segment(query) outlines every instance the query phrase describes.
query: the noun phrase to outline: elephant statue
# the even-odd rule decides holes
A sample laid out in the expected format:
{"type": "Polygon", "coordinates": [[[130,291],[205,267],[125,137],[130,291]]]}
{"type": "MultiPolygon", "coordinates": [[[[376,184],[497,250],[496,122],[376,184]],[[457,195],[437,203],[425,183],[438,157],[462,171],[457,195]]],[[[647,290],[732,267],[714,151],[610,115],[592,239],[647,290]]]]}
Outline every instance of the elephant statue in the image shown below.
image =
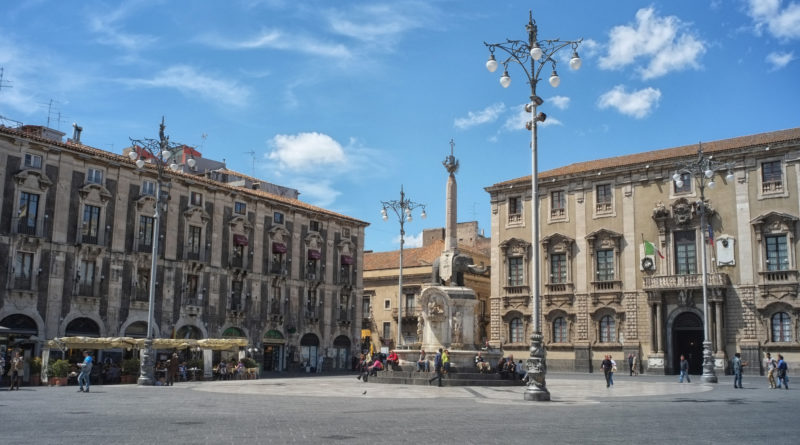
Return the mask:
{"type": "MultiPolygon", "coordinates": [[[[451,286],[464,286],[464,272],[469,271],[476,274],[483,275],[487,273],[489,267],[482,267],[474,265],[472,257],[468,255],[459,253],[452,257],[451,274],[449,281],[451,286]]],[[[432,277],[431,282],[444,286],[446,281],[441,277],[440,267],[443,260],[445,261],[450,257],[443,255],[434,260],[432,267],[432,277]]]]}

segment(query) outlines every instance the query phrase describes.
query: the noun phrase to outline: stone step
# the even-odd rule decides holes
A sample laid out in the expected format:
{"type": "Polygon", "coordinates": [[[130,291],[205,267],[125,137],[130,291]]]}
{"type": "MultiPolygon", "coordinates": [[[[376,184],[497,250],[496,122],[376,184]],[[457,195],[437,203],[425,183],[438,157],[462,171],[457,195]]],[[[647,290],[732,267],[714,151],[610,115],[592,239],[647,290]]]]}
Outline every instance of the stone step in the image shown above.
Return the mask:
{"type": "MultiPolygon", "coordinates": [[[[447,375],[442,377],[442,386],[524,386],[524,383],[520,380],[501,379],[496,375],[483,375],[490,378],[455,378],[455,375],[447,375]]],[[[414,377],[388,375],[387,373],[379,373],[379,376],[370,376],[368,381],[369,383],[390,384],[421,385],[438,385],[436,381],[429,383],[429,379],[433,376],[426,373],[419,373],[414,377]]]]}

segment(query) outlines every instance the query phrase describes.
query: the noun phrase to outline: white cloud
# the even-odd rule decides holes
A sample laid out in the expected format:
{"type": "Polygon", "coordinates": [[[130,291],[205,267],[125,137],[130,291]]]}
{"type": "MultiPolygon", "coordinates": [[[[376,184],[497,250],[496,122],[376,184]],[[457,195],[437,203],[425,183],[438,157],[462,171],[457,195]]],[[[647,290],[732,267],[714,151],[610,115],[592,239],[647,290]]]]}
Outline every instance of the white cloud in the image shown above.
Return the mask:
{"type": "Polygon", "coordinates": [[[772,52],[767,55],[765,59],[772,67],[772,71],[778,70],[783,68],[795,59],[794,53],[792,52],[785,53],[781,52],[772,52]]]}
{"type": "Polygon", "coordinates": [[[476,112],[470,111],[468,112],[467,117],[456,118],[454,121],[454,127],[461,129],[466,129],[475,126],[496,121],[500,114],[502,114],[506,109],[505,103],[497,103],[488,106],[484,109],[476,112]]]}
{"type": "Polygon", "coordinates": [[[800,3],[789,2],[784,9],[782,0],[749,0],[748,15],[754,20],[757,32],[761,32],[765,28],[775,37],[781,39],[793,39],[800,38],[800,3]]]}
{"type": "Polygon", "coordinates": [[[612,28],[609,34],[609,42],[605,58],[601,59],[599,66],[604,69],[619,69],[637,62],[641,58],[645,64],[635,67],[644,80],[662,76],[672,71],[678,71],[688,68],[699,68],[698,58],[706,52],[706,43],[690,34],[680,32],[688,26],[675,16],[658,17],[653,7],[640,9],[636,14],[636,22],[634,26],[622,25],[612,28]]]}
{"type": "Polygon", "coordinates": [[[351,52],[345,45],[336,43],[328,43],[307,36],[288,33],[277,29],[265,29],[253,36],[239,41],[212,35],[206,35],[199,40],[215,48],[234,50],[273,49],[287,51],[297,51],[308,54],[336,58],[351,58],[351,52]]]}
{"type": "Polygon", "coordinates": [[[90,30],[98,35],[97,41],[102,44],[119,47],[129,51],[138,51],[151,45],[157,41],[156,37],[144,34],[127,33],[123,29],[121,22],[130,15],[132,11],[141,2],[126,2],[114,10],[98,12],[92,14],[87,17],[90,30]]]}
{"type": "Polygon", "coordinates": [[[352,8],[339,10],[330,10],[326,12],[326,17],[333,32],[343,36],[385,48],[391,48],[404,34],[436,23],[436,11],[426,2],[390,2],[382,4],[360,5],[352,8]]]}
{"type": "MultiPolygon", "coordinates": [[[[524,106],[520,106],[520,110],[508,117],[501,128],[501,131],[514,131],[523,130],[528,131],[526,125],[531,119],[531,113],[524,110],[524,106]]],[[[556,126],[564,125],[561,121],[551,116],[547,115],[545,121],[537,124],[538,127],[556,126]]]]}
{"type": "Polygon", "coordinates": [[[551,104],[557,108],[563,110],[568,108],[571,98],[564,96],[554,96],[547,99],[545,103],[551,104]]]}
{"type": "Polygon", "coordinates": [[[292,182],[292,186],[301,192],[301,197],[304,201],[316,206],[324,208],[329,207],[335,203],[336,199],[342,193],[335,189],[330,179],[324,178],[301,178],[292,182]]]}
{"type": "Polygon", "coordinates": [[[172,88],[190,96],[199,96],[211,101],[237,106],[245,105],[250,94],[249,89],[234,82],[214,78],[199,72],[190,66],[179,65],[171,67],[157,74],[151,79],[123,79],[119,82],[132,86],[140,86],[158,88],[172,88]]]}
{"type": "Polygon", "coordinates": [[[611,90],[601,95],[598,101],[598,105],[600,109],[614,108],[621,113],[639,119],[643,118],[650,114],[653,108],[657,107],[661,96],[661,91],[650,87],[628,93],[625,91],[625,87],[621,85],[617,85],[611,90]]]}
{"type": "MultiPolygon", "coordinates": [[[[415,248],[422,247],[423,243],[423,234],[424,233],[420,232],[415,235],[407,233],[404,237],[404,248],[415,248]]],[[[398,235],[392,240],[395,244],[399,245],[400,241],[400,236],[398,235]]]]}
{"type": "Polygon", "coordinates": [[[284,167],[293,170],[304,171],[311,167],[327,167],[346,163],[347,159],[342,145],[328,135],[316,132],[309,133],[299,133],[295,135],[277,135],[269,142],[273,149],[268,155],[269,159],[277,161],[284,167]]]}

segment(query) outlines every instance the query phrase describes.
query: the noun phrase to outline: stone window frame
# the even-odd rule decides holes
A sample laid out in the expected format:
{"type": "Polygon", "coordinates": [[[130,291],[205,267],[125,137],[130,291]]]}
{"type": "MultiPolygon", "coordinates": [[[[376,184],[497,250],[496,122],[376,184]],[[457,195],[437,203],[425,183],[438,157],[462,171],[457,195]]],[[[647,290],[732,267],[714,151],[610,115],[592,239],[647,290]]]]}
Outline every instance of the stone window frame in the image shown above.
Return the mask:
{"type": "Polygon", "coordinates": [[[621,254],[623,238],[622,234],[606,229],[600,229],[586,236],[587,250],[591,266],[591,273],[590,282],[598,282],[597,259],[595,253],[600,250],[613,250],[613,280],[604,280],[604,282],[615,281],[621,281],[621,254]]]}
{"type": "Polygon", "coordinates": [[[505,224],[506,228],[521,227],[525,227],[525,211],[524,196],[521,194],[517,194],[506,197],[505,201],[506,217],[505,224]],[[517,213],[511,213],[511,206],[512,200],[517,203],[518,211],[517,213]]]}
{"type": "Polygon", "coordinates": [[[291,260],[289,248],[289,242],[291,235],[283,225],[275,225],[269,229],[269,237],[267,246],[268,262],[268,272],[274,274],[287,275],[291,260]],[[278,243],[282,244],[287,248],[287,252],[283,253],[274,253],[272,243],[278,243]],[[275,264],[277,259],[278,265],[275,264]]]}
{"type": "Polygon", "coordinates": [[[156,181],[149,179],[143,179],[140,190],[140,196],[151,196],[155,197],[156,191],[156,181]]]}
{"type": "Polygon", "coordinates": [[[794,249],[795,239],[795,231],[797,227],[798,218],[790,214],[773,211],[766,213],[755,218],[751,221],[757,245],[758,257],[758,272],[763,273],[769,272],[767,265],[767,259],[765,238],[768,236],[786,236],[787,240],[787,252],[788,268],[782,270],[791,271],[796,270],[797,266],[794,249]]]}
{"type": "Polygon", "coordinates": [[[592,213],[593,219],[612,217],[616,217],[616,191],[613,182],[609,180],[597,182],[592,184],[592,190],[593,200],[592,213]],[[600,203],[598,200],[598,191],[600,187],[604,187],[608,186],[609,189],[610,203],[600,203]],[[608,205],[608,208],[600,209],[600,205],[604,206],[608,205]]]}
{"type": "Polygon", "coordinates": [[[566,285],[574,282],[573,271],[573,264],[575,259],[573,254],[575,239],[559,233],[555,233],[546,237],[542,241],[544,271],[546,270],[544,284],[548,285],[552,285],[556,284],[561,285],[566,285]],[[567,275],[564,283],[554,283],[552,279],[551,266],[551,254],[566,254],[566,269],[567,275]]]}
{"type": "Polygon", "coordinates": [[[516,316],[509,319],[508,324],[508,335],[509,343],[525,343],[525,330],[524,321],[522,316],[516,316]],[[515,325],[514,327],[515,322],[518,322],[519,338],[515,340],[515,325]]]}
{"type": "MultiPolygon", "coordinates": [[[[87,181],[78,191],[79,205],[79,209],[76,234],[78,243],[84,243],[84,237],[83,231],[84,223],[84,217],[87,206],[94,206],[100,209],[98,217],[96,243],[91,243],[98,245],[105,245],[110,234],[110,224],[113,220],[113,215],[108,215],[108,204],[112,198],[111,194],[104,185],[87,181]]],[[[91,240],[90,235],[87,239],[91,240]]]]}
{"type": "Polygon", "coordinates": [[[106,176],[106,172],[104,168],[97,166],[88,166],[86,172],[85,184],[94,184],[104,186],[106,176]]]}
{"type": "Polygon", "coordinates": [[[548,191],[547,199],[549,211],[547,213],[547,220],[548,224],[557,223],[569,222],[569,202],[567,190],[563,188],[548,191]],[[560,193],[563,198],[563,208],[559,209],[554,208],[553,203],[553,193],[560,193]],[[561,210],[561,212],[557,212],[557,210],[561,210]]]}
{"type": "Polygon", "coordinates": [[[789,196],[787,176],[786,170],[787,164],[782,157],[771,157],[758,160],[757,179],[757,200],[776,198],[781,198],[789,196]],[[779,188],[777,186],[775,190],[764,190],[767,185],[763,181],[764,164],[772,163],[776,162],[780,162],[781,178],[779,188]]]}
{"type": "Polygon", "coordinates": [[[617,311],[612,307],[604,306],[591,314],[592,336],[593,334],[592,344],[606,346],[614,346],[621,345],[621,339],[624,328],[623,324],[624,320],[624,312],[617,311]],[[609,317],[614,323],[614,338],[609,341],[601,341],[602,336],[601,331],[601,327],[602,321],[605,317],[609,317]]]}
{"type": "Polygon", "coordinates": [[[384,299],[384,305],[383,309],[386,310],[391,310],[391,299],[384,299]]]}
{"type": "Polygon", "coordinates": [[[531,244],[525,240],[517,238],[511,238],[500,243],[499,245],[501,252],[503,276],[501,278],[504,290],[513,287],[528,286],[531,280],[529,275],[530,255],[531,244]],[[510,277],[508,267],[510,258],[522,258],[522,284],[519,286],[510,286],[509,281],[510,277]]]}
{"type": "Polygon", "coordinates": [[[554,309],[545,315],[545,319],[547,327],[547,331],[545,334],[545,339],[546,343],[561,346],[571,346],[573,342],[574,334],[573,330],[575,326],[575,315],[566,311],[563,309],[554,309]],[[565,340],[560,342],[555,342],[555,322],[560,319],[564,320],[565,340]]]}
{"type": "Polygon", "coordinates": [[[44,158],[43,154],[34,152],[27,149],[23,154],[23,168],[30,169],[41,170],[44,165],[44,158]],[[38,165],[32,161],[38,158],[38,165]],[[28,160],[31,159],[31,162],[28,160]]]}
{"type": "Polygon", "coordinates": [[[51,216],[47,214],[45,205],[48,192],[50,191],[50,187],[54,185],[40,170],[32,169],[27,169],[19,172],[13,176],[14,182],[14,188],[13,203],[14,213],[12,219],[12,233],[19,233],[19,208],[22,192],[38,195],[37,212],[35,223],[35,236],[41,236],[45,229],[45,223],[51,216]]]}
{"type": "Polygon", "coordinates": [[[12,262],[9,267],[10,279],[9,288],[13,290],[18,290],[30,292],[36,292],[38,289],[38,284],[35,278],[38,274],[41,267],[40,263],[41,257],[37,242],[36,244],[17,246],[14,250],[11,258],[12,262]],[[25,255],[30,256],[30,267],[27,278],[28,282],[26,286],[19,286],[17,281],[18,277],[16,268],[19,255],[25,255]]]}
{"type": "Polygon", "coordinates": [[[230,247],[230,254],[229,259],[241,256],[241,269],[247,269],[249,265],[253,250],[251,245],[252,241],[250,235],[253,231],[253,227],[249,220],[244,215],[238,214],[234,214],[228,222],[230,227],[228,239],[228,244],[230,247]],[[237,236],[244,237],[247,241],[247,245],[237,245],[234,240],[237,236]]]}
{"type": "MultiPolygon", "coordinates": [[[[793,318],[788,311],[783,310],[779,310],[772,313],[769,318],[769,333],[770,341],[774,343],[782,342],[780,343],[793,342],[794,340],[794,331],[793,326],[794,322],[793,318]],[[785,335],[779,339],[775,340],[775,317],[779,315],[785,315],[788,320],[788,332],[782,333],[785,335]],[[788,335],[788,339],[784,338],[788,335]]],[[[781,331],[783,330],[781,327],[781,331]]]]}
{"type": "Polygon", "coordinates": [[[247,205],[245,202],[239,201],[234,201],[234,206],[233,213],[236,215],[246,215],[247,213],[247,205]]]}
{"type": "Polygon", "coordinates": [[[796,308],[790,304],[783,301],[773,301],[760,311],[762,315],[760,319],[764,328],[762,337],[765,346],[778,346],[795,345],[800,344],[800,317],[796,308]],[[773,335],[772,327],[773,317],[779,313],[786,313],[790,320],[790,327],[789,331],[790,341],[773,341],[773,335]]]}
{"type": "Polygon", "coordinates": [[[183,212],[182,216],[184,219],[184,226],[183,233],[178,235],[183,239],[183,245],[188,247],[183,250],[184,259],[189,259],[189,254],[190,226],[201,227],[200,240],[200,251],[198,257],[198,261],[204,261],[208,256],[208,254],[211,250],[211,246],[205,242],[208,232],[208,224],[212,218],[201,207],[193,206],[190,204],[187,209],[183,212]]]}
{"type": "Polygon", "coordinates": [[[694,178],[690,172],[679,172],[684,183],[684,187],[688,190],[682,191],[676,191],[676,185],[671,176],[668,178],[670,199],[685,198],[692,198],[697,196],[697,189],[694,178]]]}

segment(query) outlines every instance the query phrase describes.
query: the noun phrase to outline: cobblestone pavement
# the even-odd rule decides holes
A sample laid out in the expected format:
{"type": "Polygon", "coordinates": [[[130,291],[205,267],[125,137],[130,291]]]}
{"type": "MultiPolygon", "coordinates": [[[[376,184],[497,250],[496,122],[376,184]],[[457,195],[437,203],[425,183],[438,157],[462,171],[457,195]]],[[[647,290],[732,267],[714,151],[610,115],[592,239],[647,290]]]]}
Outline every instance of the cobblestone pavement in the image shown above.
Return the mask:
{"type": "Polygon", "coordinates": [[[275,378],[246,381],[180,383],[172,387],[138,387],[134,385],[93,386],[89,394],[78,393],[76,387],[25,387],[20,391],[0,390],[0,444],[60,444],[73,442],[99,444],[204,443],[224,444],[261,443],[409,443],[466,444],[639,442],[646,443],[757,443],[768,437],[777,441],[793,441],[799,431],[791,419],[800,407],[800,391],[769,390],[762,377],[745,377],[745,390],[734,389],[730,377],[721,377],[719,385],[679,384],[673,376],[616,377],[616,386],[607,390],[602,375],[550,374],[548,380],[552,402],[524,402],[523,387],[440,387],[364,384],[351,375],[275,378]]]}

